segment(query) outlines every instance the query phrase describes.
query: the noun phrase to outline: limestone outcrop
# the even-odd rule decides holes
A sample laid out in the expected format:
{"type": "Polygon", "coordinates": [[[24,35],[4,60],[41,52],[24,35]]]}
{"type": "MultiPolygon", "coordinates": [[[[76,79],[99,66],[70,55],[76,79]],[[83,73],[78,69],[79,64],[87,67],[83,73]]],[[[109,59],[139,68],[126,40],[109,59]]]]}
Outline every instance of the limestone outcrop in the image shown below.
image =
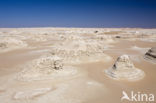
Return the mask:
{"type": "Polygon", "coordinates": [[[107,76],[112,78],[115,79],[120,80],[124,80],[133,81],[142,79],[144,77],[145,73],[141,70],[135,67],[131,60],[130,59],[128,55],[123,55],[119,57],[118,57],[114,65],[110,68],[105,70],[105,72],[107,76]]]}
{"type": "Polygon", "coordinates": [[[60,76],[73,75],[76,71],[76,69],[74,69],[71,67],[67,66],[63,66],[63,64],[61,58],[60,58],[56,56],[44,56],[42,57],[41,57],[37,59],[33,60],[30,62],[28,62],[28,63],[21,67],[22,71],[18,73],[16,78],[19,80],[24,81],[25,81],[42,80],[55,78],[60,76]]]}
{"type": "Polygon", "coordinates": [[[1,39],[0,42],[0,50],[1,52],[8,51],[16,49],[22,48],[27,46],[27,43],[21,40],[15,38],[7,37],[2,37],[4,38],[0,38],[1,39]]]}
{"type": "Polygon", "coordinates": [[[144,56],[146,60],[148,60],[154,63],[156,63],[156,47],[152,47],[152,48],[147,51],[149,52],[146,52],[145,56],[144,56]]]}
{"type": "Polygon", "coordinates": [[[108,55],[103,52],[103,50],[102,45],[101,45],[98,43],[94,41],[89,42],[88,40],[88,42],[81,40],[77,41],[68,41],[64,42],[56,47],[55,46],[51,52],[49,52],[53,55],[56,55],[62,58],[65,63],[70,64],[76,64],[92,62],[102,61],[107,62],[111,60],[112,58],[108,55]]]}

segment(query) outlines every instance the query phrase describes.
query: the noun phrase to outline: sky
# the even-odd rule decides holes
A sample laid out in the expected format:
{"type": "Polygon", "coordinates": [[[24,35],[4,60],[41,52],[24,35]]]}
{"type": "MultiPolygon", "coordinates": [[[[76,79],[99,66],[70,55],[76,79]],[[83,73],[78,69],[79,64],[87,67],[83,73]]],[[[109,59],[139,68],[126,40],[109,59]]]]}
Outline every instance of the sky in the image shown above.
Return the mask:
{"type": "Polygon", "coordinates": [[[122,27],[139,28],[156,28],[156,0],[0,0],[0,27],[2,28],[9,27],[7,28],[26,27],[97,27],[118,28],[122,27]]]}

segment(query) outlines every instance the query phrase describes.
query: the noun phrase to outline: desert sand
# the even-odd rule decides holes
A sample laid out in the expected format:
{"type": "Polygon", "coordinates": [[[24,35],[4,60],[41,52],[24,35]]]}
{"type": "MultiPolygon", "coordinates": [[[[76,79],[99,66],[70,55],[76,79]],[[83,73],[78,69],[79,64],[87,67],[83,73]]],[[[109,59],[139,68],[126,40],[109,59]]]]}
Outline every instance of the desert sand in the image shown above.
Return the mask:
{"type": "MultiPolygon", "coordinates": [[[[122,95],[122,91],[130,92],[132,91],[136,92],[149,93],[156,95],[156,47],[156,29],[128,28],[0,28],[0,103],[123,103],[121,100],[122,95]]],[[[131,101],[124,100],[124,103],[128,103],[131,101]]],[[[154,103],[155,101],[149,102],[154,103]]]]}

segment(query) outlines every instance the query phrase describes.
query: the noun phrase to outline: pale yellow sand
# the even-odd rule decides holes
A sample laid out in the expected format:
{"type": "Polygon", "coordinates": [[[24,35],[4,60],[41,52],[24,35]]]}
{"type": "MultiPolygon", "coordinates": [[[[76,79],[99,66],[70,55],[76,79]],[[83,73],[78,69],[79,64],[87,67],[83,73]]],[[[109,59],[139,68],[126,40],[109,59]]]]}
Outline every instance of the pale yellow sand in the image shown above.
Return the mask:
{"type": "MultiPolygon", "coordinates": [[[[85,29],[81,28],[35,28],[7,29],[3,28],[5,29],[0,29],[0,37],[3,42],[5,37],[15,39],[20,42],[13,42],[9,40],[8,50],[3,49],[0,53],[0,99],[2,103],[121,103],[122,92],[123,90],[130,94],[130,90],[131,91],[147,93],[153,93],[156,97],[156,64],[145,60],[143,56],[147,52],[150,47],[156,46],[156,29],[132,29],[128,28],[126,29],[122,28],[120,29],[116,28],[112,29],[106,28],[102,29],[92,28],[85,29]],[[108,77],[103,71],[111,67],[114,63],[117,57],[124,54],[130,55],[131,59],[135,66],[145,72],[144,78],[138,81],[114,80],[108,77]],[[63,59],[64,66],[70,68],[63,69],[57,73],[53,72],[52,75],[41,75],[47,71],[48,69],[41,64],[39,65],[44,67],[43,72],[37,71],[34,70],[36,66],[30,64],[36,64],[31,61],[37,60],[41,57],[48,56],[58,56],[63,59]],[[26,76],[25,81],[17,79],[18,75],[25,69],[29,71],[26,76]],[[39,74],[40,75],[33,78],[35,74],[39,74]],[[121,38],[116,38],[116,36],[121,36],[121,38]],[[27,67],[27,63],[31,65],[27,67]],[[94,31],[99,31],[95,34],[94,31]],[[57,48],[59,51],[55,52],[57,48]]],[[[125,100],[124,103],[130,103],[125,100]]]]}

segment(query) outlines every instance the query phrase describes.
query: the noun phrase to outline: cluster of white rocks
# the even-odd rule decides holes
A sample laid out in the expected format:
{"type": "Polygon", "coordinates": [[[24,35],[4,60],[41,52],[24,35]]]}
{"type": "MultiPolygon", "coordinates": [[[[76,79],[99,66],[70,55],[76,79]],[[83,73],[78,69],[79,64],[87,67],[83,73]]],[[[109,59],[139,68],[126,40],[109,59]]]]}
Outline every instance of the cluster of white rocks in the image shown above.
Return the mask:
{"type": "Polygon", "coordinates": [[[0,38],[1,39],[0,42],[0,50],[1,52],[4,51],[2,52],[11,50],[15,49],[22,48],[27,46],[27,43],[21,40],[11,37],[2,37],[4,38],[0,38]]]}
{"type": "Polygon", "coordinates": [[[76,74],[76,69],[72,68],[74,67],[67,66],[63,66],[63,62],[62,61],[59,57],[55,56],[45,56],[41,57],[37,59],[33,60],[29,62],[23,66],[21,67],[22,71],[18,73],[16,78],[19,80],[24,81],[42,80],[48,79],[52,79],[60,76],[73,75],[75,72],[76,74]]]}
{"type": "Polygon", "coordinates": [[[75,41],[71,41],[67,40],[61,44],[58,45],[51,50],[51,54],[56,55],[62,58],[65,63],[79,64],[82,63],[91,62],[104,61],[106,62],[111,60],[112,59],[109,55],[105,54],[103,50],[104,50],[103,45],[101,45],[94,41],[90,42],[82,41],[83,40],[75,41]]]}

